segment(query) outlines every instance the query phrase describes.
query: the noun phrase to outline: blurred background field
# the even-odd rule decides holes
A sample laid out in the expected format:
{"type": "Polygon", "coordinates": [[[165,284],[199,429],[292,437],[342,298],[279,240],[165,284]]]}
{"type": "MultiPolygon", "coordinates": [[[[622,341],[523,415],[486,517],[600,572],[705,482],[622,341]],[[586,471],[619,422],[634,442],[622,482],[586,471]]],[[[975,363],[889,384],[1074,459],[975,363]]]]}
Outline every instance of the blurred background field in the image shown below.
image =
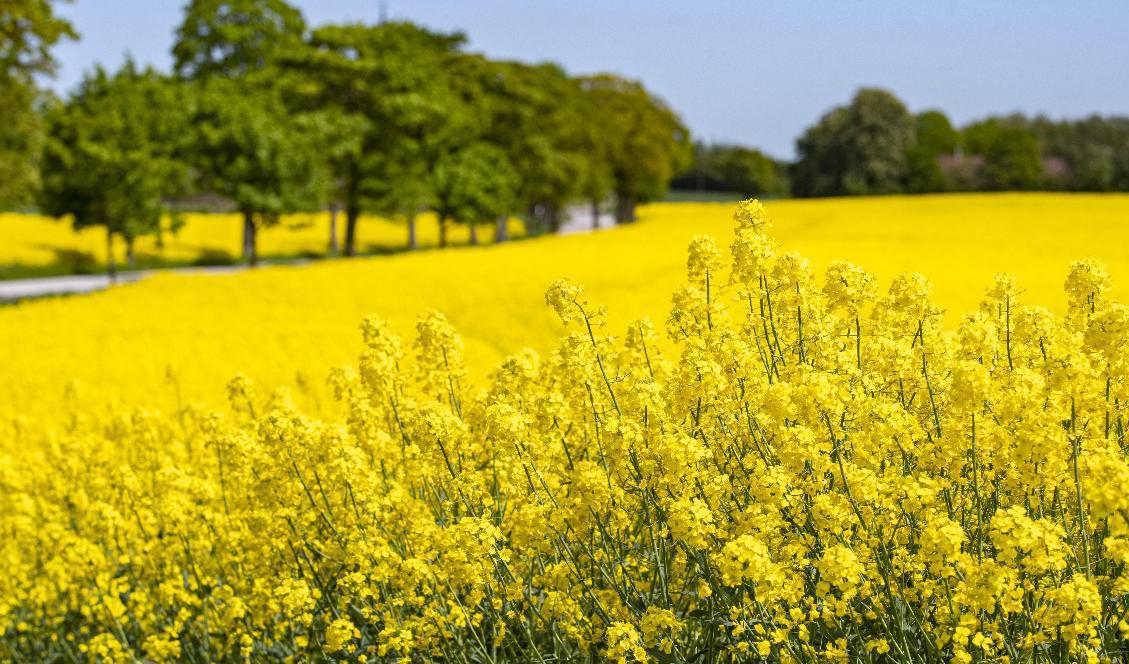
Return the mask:
{"type": "MultiPolygon", "coordinates": [[[[32,214],[0,213],[0,279],[65,274],[85,274],[105,271],[106,240],[104,231],[94,226],[75,231],[68,221],[32,214]]],[[[184,225],[174,232],[170,231],[171,219],[165,217],[161,235],[145,235],[136,240],[136,268],[197,265],[230,265],[240,260],[242,219],[235,213],[188,213],[181,216],[184,225]]],[[[267,258],[279,259],[326,256],[330,235],[330,213],[287,214],[277,226],[265,228],[260,233],[260,253],[267,258]]],[[[367,215],[358,222],[358,251],[363,254],[382,254],[405,250],[409,233],[405,223],[367,215]]],[[[438,224],[434,214],[426,213],[416,218],[419,248],[435,247],[438,241],[438,224]]],[[[469,226],[461,224],[451,227],[449,239],[455,245],[469,242],[469,226]]],[[[491,224],[480,224],[478,230],[479,241],[486,243],[493,241],[495,227],[491,224]]],[[[120,264],[126,261],[125,242],[115,237],[115,257],[120,264]]],[[[509,226],[510,238],[522,237],[525,229],[520,221],[512,220],[509,226]]],[[[340,219],[336,227],[339,247],[345,230],[340,219]]]]}
{"type": "MultiPolygon", "coordinates": [[[[733,203],[659,203],[641,207],[639,222],[589,234],[545,237],[517,243],[263,268],[227,275],[160,274],[136,283],[87,296],[50,298],[0,308],[0,402],[6,410],[28,416],[64,412],[65,397],[98,404],[115,402],[155,408],[173,407],[177,394],[165,373],[170,366],[177,377],[180,399],[214,401],[233,374],[243,372],[263,386],[288,385],[316,409],[329,399],[324,380],[329,367],[353,361],[360,348],[359,322],[368,314],[378,313],[408,338],[417,315],[428,307],[443,311],[464,336],[473,379],[480,379],[504,355],[529,345],[542,353],[550,351],[562,330],[554,314],[543,305],[543,291],[561,275],[584,285],[591,301],[608,305],[610,330],[617,331],[631,318],[647,315],[661,328],[671,292],[684,281],[685,246],[695,234],[706,233],[729,245],[733,203]]],[[[773,201],[767,206],[784,249],[800,251],[820,270],[833,260],[850,259],[877,273],[884,286],[900,271],[920,271],[929,276],[949,324],[977,306],[981,293],[999,270],[1013,273],[1025,291],[1023,299],[1062,312],[1065,302],[1062,286],[1070,260],[1091,255],[1108,263],[1114,279],[1113,297],[1125,297],[1129,275],[1129,195],[1015,193],[877,197],[773,201]]],[[[323,236],[306,228],[287,238],[285,224],[269,242],[298,250],[323,236]]],[[[363,223],[366,242],[395,241],[400,227],[363,223]]],[[[203,229],[222,219],[196,219],[188,228],[203,229]]],[[[196,231],[211,246],[223,246],[218,235],[196,231]]]]}

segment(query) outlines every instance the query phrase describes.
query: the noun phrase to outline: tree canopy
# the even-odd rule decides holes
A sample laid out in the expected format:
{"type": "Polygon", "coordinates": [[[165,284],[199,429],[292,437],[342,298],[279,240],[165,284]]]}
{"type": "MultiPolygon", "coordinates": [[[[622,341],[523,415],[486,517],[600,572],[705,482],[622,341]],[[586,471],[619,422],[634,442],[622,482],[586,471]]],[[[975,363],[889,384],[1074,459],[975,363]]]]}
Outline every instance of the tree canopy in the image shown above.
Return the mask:
{"type": "Polygon", "coordinates": [[[157,228],[165,199],[187,182],[192,193],[213,194],[231,203],[244,217],[244,258],[255,262],[257,231],[287,213],[328,208],[345,211],[345,254],[357,253],[357,224],[366,211],[407,222],[406,246],[415,247],[415,215],[431,209],[447,224],[497,222],[500,232],[511,215],[523,215],[530,233],[557,230],[569,205],[590,204],[595,218],[610,197],[619,222],[633,221],[637,204],[663,197],[670,186],[761,196],[818,196],[997,189],[1129,190],[1129,118],[1094,116],[1073,122],[1021,116],[989,117],[958,128],[939,109],[913,113],[889,91],[861,88],[848,103],[830,110],[798,138],[792,165],[744,145],[692,144],[687,126],[667,104],[640,83],[610,73],[576,77],[554,64],[499,61],[465,51],[465,35],[432,31],[407,22],[349,23],[308,26],[300,10],[284,0],[188,0],[173,48],[174,73],[166,76],[128,64],[114,74],[97,69],[63,102],[37,89],[35,77],[53,72],[52,46],[75,33],[48,0],[9,0],[0,7],[0,207],[28,206],[39,200],[45,211],[73,215],[77,225],[97,224],[128,241],[157,228]]]}
{"type": "Polygon", "coordinates": [[[1012,120],[992,118],[966,127],[963,132],[963,138],[967,151],[984,159],[978,171],[982,189],[993,190],[1033,189],[1039,185],[1042,178],[1043,170],[1039,143],[1035,136],[1024,127],[1021,119],[1012,120]]]}
{"type": "Polygon", "coordinates": [[[559,226],[561,210],[568,201],[579,197],[581,183],[590,161],[598,156],[592,153],[584,129],[586,114],[580,85],[554,64],[531,65],[515,62],[492,62],[478,56],[469,56],[462,61],[464,76],[460,77],[464,85],[474,85],[465,94],[478,101],[477,107],[481,120],[480,137],[501,148],[521,175],[516,204],[527,212],[527,218],[553,231],[559,226]]]}
{"type": "Polygon", "coordinates": [[[0,6],[0,79],[26,79],[35,74],[52,74],[57,66],[51,51],[52,47],[64,39],[76,39],[78,35],[69,22],[55,14],[52,0],[5,0],[0,6]]]}
{"type": "Polygon", "coordinates": [[[138,237],[159,232],[166,199],[186,189],[188,172],[182,156],[188,131],[190,101],[182,86],[150,70],[140,70],[129,61],[113,75],[98,67],[84,79],[77,92],[66,102],[54,104],[46,114],[49,135],[44,155],[41,207],[47,214],[72,217],[74,227],[101,226],[106,229],[108,241],[116,235],[124,239],[132,254],[133,241],[138,237]]]}
{"type": "Polygon", "coordinates": [[[1078,120],[1052,120],[1041,115],[1033,118],[1022,115],[992,116],[956,128],[941,110],[926,110],[912,117],[901,102],[885,91],[863,89],[848,105],[829,111],[797,141],[798,159],[792,168],[793,194],[800,196],[815,196],[984,190],[1030,190],[1129,191],[1129,118],[1093,116],[1078,120]]]}
{"type": "Polygon", "coordinates": [[[44,128],[42,115],[36,107],[39,96],[35,86],[25,80],[0,78],[0,209],[25,207],[32,204],[39,184],[40,160],[44,137],[44,128]]]}
{"type": "Polygon", "coordinates": [[[50,50],[62,40],[78,38],[69,22],[55,14],[53,4],[48,0],[5,0],[0,6],[0,209],[32,205],[39,185],[40,161],[44,138],[44,127],[42,115],[38,107],[42,97],[34,82],[35,75],[52,75],[57,64],[50,50]]]}
{"type": "Polygon", "coordinates": [[[736,145],[715,144],[711,145],[697,143],[694,147],[692,167],[673,180],[671,186],[678,189],[714,191],[740,194],[744,197],[770,197],[787,195],[789,188],[786,165],[757,150],[736,145]]]}
{"type": "MultiPolygon", "coordinates": [[[[244,259],[256,260],[256,232],[285,213],[331,207],[345,211],[345,254],[357,252],[356,228],[363,211],[405,220],[409,247],[415,247],[414,219],[421,210],[434,209],[448,223],[498,222],[501,232],[511,214],[524,214],[529,230],[557,230],[567,206],[581,200],[598,208],[604,197],[615,196],[620,221],[633,218],[635,204],[662,196],[672,177],[690,163],[689,133],[675,112],[638,83],[609,75],[575,78],[553,63],[529,64],[495,60],[463,51],[466,39],[459,33],[439,33],[405,22],[331,24],[310,28],[299,10],[284,0],[188,0],[172,49],[174,77],[168,87],[184,95],[184,150],[171,138],[166,153],[188,164],[192,191],[221,197],[244,215],[244,259]]],[[[65,171],[77,158],[81,120],[93,92],[78,95],[53,112],[49,155],[54,201],[63,195],[65,171]]],[[[0,140],[0,173],[7,184],[21,173],[39,172],[5,153],[18,148],[25,156],[42,153],[32,130],[40,115],[32,114],[18,119],[7,108],[16,104],[29,109],[38,92],[22,87],[0,100],[7,127],[22,127],[12,134],[23,143],[0,140]]],[[[46,47],[68,34],[67,24],[48,19],[0,53],[18,53],[23,67],[45,71],[51,67],[46,47]]],[[[1,17],[17,12],[42,17],[51,4],[36,0],[20,0],[1,17]]],[[[163,77],[151,72],[98,73],[92,80],[143,77],[147,84],[163,77]]],[[[133,216],[151,220],[152,199],[133,216]]],[[[133,228],[140,222],[125,214],[121,223],[133,228]]],[[[83,219],[96,219],[92,209],[80,215],[83,219]]],[[[76,189],[88,184],[75,174],[76,189]]],[[[114,178],[107,160],[104,177],[114,178]]]]}
{"type": "Polygon", "coordinates": [[[940,157],[953,154],[958,150],[960,137],[945,114],[936,110],[929,110],[918,114],[915,118],[913,143],[907,150],[906,190],[914,193],[942,191],[947,188],[946,178],[940,166],[940,157]]]}
{"type": "Polygon", "coordinates": [[[351,255],[355,252],[356,223],[362,211],[410,217],[431,203],[430,176],[441,153],[471,124],[451,83],[447,63],[465,39],[459,34],[434,33],[409,23],[393,22],[372,26],[359,24],[327,25],[313,30],[307,46],[282,57],[282,66],[290,75],[290,103],[295,110],[332,109],[341,115],[352,129],[349,142],[334,136],[329,162],[335,183],[335,197],[346,210],[345,254],[351,255]]]}
{"type": "Polygon", "coordinates": [[[887,91],[869,88],[860,89],[848,105],[835,108],[826,114],[797,140],[798,158],[792,173],[793,192],[801,196],[825,196],[892,193],[902,190],[907,164],[907,151],[912,144],[914,135],[913,118],[903,103],[887,91]]]}
{"type": "Polygon", "coordinates": [[[203,78],[215,75],[230,77],[244,76],[264,69],[278,56],[300,46],[306,29],[306,23],[300,11],[283,0],[190,0],[185,9],[184,19],[176,31],[176,40],[172,50],[175,71],[183,77],[203,78]]]}
{"type": "Polygon", "coordinates": [[[611,176],[613,192],[617,200],[616,215],[620,222],[635,220],[635,204],[659,198],[666,192],[673,177],[689,166],[693,154],[689,131],[675,112],[661,100],[649,93],[640,83],[609,74],[581,78],[580,84],[589,97],[591,108],[596,109],[598,120],[593,120],[596,140],[605,147],[604,154],[611,176]]]}
{"type": "Polygon", "coordinates": [[[286,113],[277,90],[244,86],[238,80],[216,78],[198,88],[196,110],[192,118],[193,136],[192,162],[201,177],[200,187],[229,199],[244,218],[244,259],[254,264],[258,258],[256,240],[258,228],[276,224],[283,213],[321,209],[328,201],[331,183],[322,152],[322,138],[334,131],[334,117],[319,113],[286,113]]]}
{"type": "Polygon", "coordinates": [[[521,178],[501,148],[487,143],[474,143],[442,157],[438,163],[434,174],[435,208],[440,224],[440,247],[447,245],[446,233],[449,221],[460,221],[470,225],[472,242],[477,242],[476,224],[491,222],[513,210],[519,194],[521,178]]]}

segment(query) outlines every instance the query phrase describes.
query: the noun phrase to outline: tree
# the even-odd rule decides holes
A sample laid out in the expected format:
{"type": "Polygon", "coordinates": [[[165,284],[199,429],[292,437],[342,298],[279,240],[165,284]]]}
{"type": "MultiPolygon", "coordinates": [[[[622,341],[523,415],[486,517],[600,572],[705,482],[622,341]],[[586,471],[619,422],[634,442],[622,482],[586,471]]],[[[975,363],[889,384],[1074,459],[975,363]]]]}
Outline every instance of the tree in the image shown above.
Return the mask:
{"type": "Polygon", "coordinates": [[[520,177],[504,152],[495,146],[479,142],[444,156],[438,163],[434,174],[435,210],[439,220],[439,247],[446,247],[449,221],[469,224],[472,244],[477,244],[476,224],[493,221],[512,212],[519,195],[520,177]]]}
{"type": "Polygon", "coordinates": [[[635,220],[635,204],[659,198],[665,193],[673,176],[683,171],[690,163],[692,147],[689,132],[676,114],[663,102],[649,93],[641,84],[608,74],[580,78],[581,89],[589,96],[589,103],[598,110],[599,142],[606,147],[604,154],[611,173],[616,204],[616,219],[621,223],[635,220]]]}
{"type": "Polygon", "coordinates": [[[85,78],[76,94],[67,103],[54,105],[47,114],[48,138],[44,158],[44,179],[40,207],[53,216],[71,215],[75,229],[99,225],[106,228],[108,272],[115,277],[113,239],[116,234],[126,242],[129,264],[134,265],[134,241],[140,236],[160,232],[160,221],[166,210],[163,200],[184,190],[188,169],[178,153],[188,132],[189,100],[182,86],[149,70],[140,71],[129,61],[113,76],[99,68],[85,78]]]}
{"type": "Polygon", "coordinates": [[[322,152],[326,136],[333,133],[334,117],[321,113],[286,114],[277,90],[248,87],[237,81],[214,79],[200,87],[198,107],[192,121],[194,132],[193,163],[200,174],[202,188],[230,199],[244,218],[243,258],[253,266],[258,260],[257,239],[258,229],[277,224],[281,214],[321,209],[330,193],[331,181],[322,152]]]}
{"type": "Polygon", "coordinates": [[[282,72],[278,66],[281,56],[302,48],[306,25],[300,12],[284,0],[189,0],[173,49],[175,71],[181,76],[195,80],[199,86],[199,104],[193,122],[197,144],[192,156],[204,187],[231,200],[244,218],[242,257],[253,266],[258,261],[257,238],[259,229],[276,224],[283,213],[320,208],[328,199],[330,183],[326,161],[349,148],[350,118],[331,112],[292,113],[284,106],[282,72]],[[326,150],[331,143],[340,147],[326,150]]]}
{"type": "Polygon", "coordinates": [[[1087,191],[1102,191],[1129,190],[1129,117],[1105,117],[1094,115],[1080,120],[1055,122],[1041,116],[1028,124],[1042,147],[1045,156],[1056,157],[1065,161],[1070,170],[1068,186],[1073,189],[1087,191]]]}
{"type": "Polygon", "coordinates": [[[977,172],[978,188],[986,190],[1028,190],[1037,188],[1041,185],[1043,172],[1040,146],[1036,137],[1026,125],[1025,119],[1014,116],[1010,118],[993,118],[970,125],[963,130],[963,142],[968,152],[982,158],[983,162],[977,172]]]}
{"type": "Polygon", "coordinates": [[[6,0],[0,7],[0,75],[6,78],[25,78],[35,74],[50,74],[55,72],[56,63],[50,51],[60,40],[77,38],[77,34],[69,22],[55,15],[51,0],[6,0]]]}
{"type": "MultiPolygon", "coordinates": [[[[615,183],[608,151],[610,147],[601,138],[601,128],[598,122],[586,122],[584,136],[584,153],[587,157],[579,182],[579,194],[590,204],[593,228],[598,230],[602,203],[613,193],[615,183]]],[[[589,97],[586,95],[581,98],[586,117],[596,117],[597,113],[589,97]]],[[[499,231],[501,235],[504,230],[504,222],[499,222],[499,231]]]]}
{"type": "Polygon", "coordinates": [[[518,203],[526,212],[527,222],[536,230],[557,231],[561,220],[561,212],[567,202],[580,196],[589,162],[594,158],[585,127],[593,118],[582,105],[584,101],[580,85],[554,64],[531,65],[515,62],[491,62],[480,56],[469,56],[460,59],[455,77],[462,87],[464,98],[473,115],[481,119],[480,138],[501,148],[520,175],[518,203]]]}
{"type": "Polygon", "coordinates": [[[39,186],[39,159],[42,153],[44,138],[44,128],[41,114],[36,107],[38,92],[30,82],[9,78],[0,78],[0,209],[16,208],[30,205],[34,201],[35,193],[39,186]]]}
{"type": "Polygon", "coordinates": [[[301,12],[283,0],[191,0],[186,7],[183,21],[176,31],[176,40],[172,50],[175,72],[185,78],[206,78],[214,75],[228,78],[244,76],[265,70],[279,55],[300,47],[307,26],[301,12]]]}
{"type": "Polygon", "coordinates": [[[39,182],[39,159],[43,150],[44,126],[37,105],[40,95],[34,83],[34,75],[52,75],[57,65],[50,51],[61,40],[78,38],[70,23],[54,14],[52,3],[48,0],[7,0],[0,4],[0,209],[26,206],[33,203],[39,182]]]}
{"type": "Polygon", "coordinates": [[[758,150],[734,145],[707,145],[699,143],[694,146],[693,164],[690,169],[671,181],[672,187],[681,189],[738,193],[746,197],[783,196],[789,191],[784,166],[758,150]]]}
{"type": "Polygon", "coordinates": [[[372,26],[356,24],[323,26],[313,31],[307,48],[282,57],[283,68],[296,74],[291,95],[292,105],[299,109],[332,109],[348,119],[354,132],[344,144],[337,138],[330,160],[336,184],[336,198],[344,205],[346,218],[345,255],[355,254],[357,221],[363,209],[406,218],[409,231],[408,246],[415,248],[415,214],[431,203],[430,178],[436,161],[447,145],[464,133],[459,99],[447,77],[446,62],[464,42],[463,35],[433,33],[408,23],[395,22],[372,26]]]}
{"type": "Polygon", "coordinates": [[[797,140],[798,159],[793,168],[792,187],[796,196],[823,196],[897,193],[902,190],[907,172],[907,153],[913,141],[914,129],[913,118],[901,101],[885,90],[864,88],[859,90],[847,106],[837,107],[826,114],[797,140]]]}
{"type": "Polygon", "coordinates": [[[959,143],[959,135],[943,112],[936,110],[929,110],[916,115],[914,123],[914,142],[907,151],[907,174],[906,189],[911,192],[918,193],[943,191],[948,187],[939,162],[940,156],[955,154],[959,143]]]}

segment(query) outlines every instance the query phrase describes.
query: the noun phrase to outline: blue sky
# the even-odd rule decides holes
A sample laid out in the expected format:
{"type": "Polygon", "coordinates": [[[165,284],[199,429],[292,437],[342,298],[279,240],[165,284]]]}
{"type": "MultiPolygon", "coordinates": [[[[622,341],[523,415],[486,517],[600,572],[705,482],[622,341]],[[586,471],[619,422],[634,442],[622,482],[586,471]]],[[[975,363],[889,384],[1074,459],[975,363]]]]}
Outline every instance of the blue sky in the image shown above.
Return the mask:
{"type": "MultiPolygon", "coordinates": [[[[794,138],[827,109],[846,100],[858,86],[883,86],[897,93],[912,109],[941,108],[959,123],[989,114],[1016,111],[1074,118],[1095,112],[1129,114],[1129,3],[1125,0],[1085,0],[1054,2],[1039,0],[822,0],[703,0],[676,2],[657,0],[387,0],[388,16],[415,21],[437,30],[463,30],[470,38],[470,49],[501,58],[559,62],[572,73],[611,71],[639,79],[669,102],[700,139],[746,143],[782,157],[792,156],[794,138]]],[[[96,61],[114,67],[128,51],[139,61],[167,70],[174,29],[180,19],[182,0],[77,0],[61,9],[82,35],[82,41],[57,48],[62,67],[53,87],[69,90],[96,61]]],[[[378,20],[380,0],[297,0],[310,23],[378,20]]]]}

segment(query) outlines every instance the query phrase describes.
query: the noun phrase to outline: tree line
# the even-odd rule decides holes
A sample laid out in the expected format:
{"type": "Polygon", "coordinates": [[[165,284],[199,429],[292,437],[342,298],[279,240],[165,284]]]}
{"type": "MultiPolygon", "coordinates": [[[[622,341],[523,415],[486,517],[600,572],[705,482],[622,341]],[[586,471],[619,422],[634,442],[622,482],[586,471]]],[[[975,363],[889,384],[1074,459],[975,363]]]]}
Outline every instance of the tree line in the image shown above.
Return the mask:
{"type": "Polygon", "coordinates": [[[1079,120],[1055,121],[1042,116],[1030,117],[1019,114],[989,117],[957,128],[943,112],[934,109],[912,114],[901,100],[886,90],[866,88],[859,90],[848,104],[831,109],[797,139],[795,162],[778,161],[754,149],[741,146],[695,144],[693,165],[673,181],[674,188],[732,192],[751,195],[804,197],[1005,190],[1129,191],[1129,117],[1095,115],[1079,120]]]}
{"type": "Polygon", "coordinates": [[[634,220],[636,204],[660,198],[669,187],[772,197],[799,197],[995,190],[1129,191],[1129,117],[1091,117],[1067,122],[1020,115],[990,117],[958,128],[938,109],[912,113],[899,98],[881,89],[861,88],[848,103],[826,112],[796,140],[796,160],[787,163],[745,146],[696,143],[674,110],[638,83],[612,74],[572,77],[557,65],[493,60],[467,51],[464,34],[435,32],[407,22],[308,25],[300,11],[283,0],[189,0],[172,49],[174,68],[167,74],[127,62],[114,72],[96,66],[65,99],[38,89],[37,80],[56,70],[50,49],[62,40],[78,38],[72,26],[53,12],[52,0],[10,0],[0,5],[0,209],[29,208],[72,220],[75,227],[103,226],[109,245],[120,236],[130,256],[137,237],[167,231],[171,202],[204,194],[224,200],[243,217],[243,257],[256,262],[258,232],[291,212],[331,210],[330,253],[356,254],[360,215],[368,212],[404,222],[406,248],[416,247],[416,215],[430,210],[439,218],[440,244],[445,245],[450,224],[469,224],[472,242],[479,224],[494,223],[496,240],[506,240],[506,219],[521,215],[531,233],[557,230],[566,206],[584,202],[595,209],[612,200],[618,222],[634,220]]]}
{"type": "Polygon", "coordinates": [[[557,65],[498,61],[467,51],[463,34],[435,32],[407,22],[355,23],[308,26],[300,10],[283,0],[189,0],[172,49],[173,71],[167,74],[127,62],[114,72],[96,66],[64,100],[35,89],[35,77],[54,71],[50,48],[60,40],[77,37],[70,25],[52,12],[51,0],[14,0],[0,10],[0,207],[33,206],[50,215],[72,217],[75,227],[104,226],[108,243],[120,236],[131,250],[137,237],[160,233],[171,200],[204,193],[225,199],[243,217],[243,256],[253,264],[257,259],[257,233],[287,213],[330,209],[345,227],[341,253],[355,255],[361,214],[370,213],[404,221],[406,247],[416,247],[415,217],[427,209],[438,215],[441,246],[451,224],[475,224],[496,223],[497,240],[505,240],[507,218],[520,214],[533,232],[557,230],[566,205],[582,203],[596,207],[612,199],[618,222],[634,221],[636,204],[663,196],[673,176],[690,164],[690,134],[675,111],[639,83],[611,74],[572,77],[557,65]]]}

